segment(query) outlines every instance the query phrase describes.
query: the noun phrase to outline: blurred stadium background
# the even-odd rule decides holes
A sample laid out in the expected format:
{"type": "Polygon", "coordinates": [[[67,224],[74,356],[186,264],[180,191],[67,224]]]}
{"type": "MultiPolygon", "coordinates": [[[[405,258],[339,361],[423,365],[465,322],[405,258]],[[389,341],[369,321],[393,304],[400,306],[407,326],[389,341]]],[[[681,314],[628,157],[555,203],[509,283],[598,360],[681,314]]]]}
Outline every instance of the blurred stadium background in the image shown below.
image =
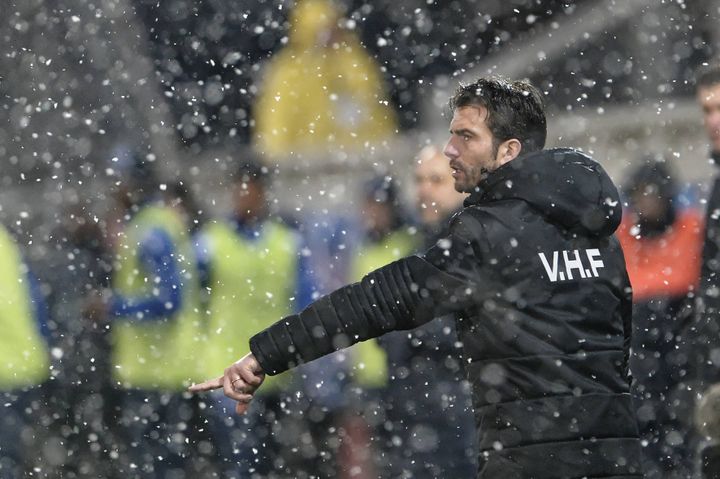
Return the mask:
{"type": "MultiPolygon", "coordinates": [[[[3,41],[0,59],[0,103],[6,120],[0,125],[0,202],[5,221],[41,237],[61,201],[74,196],[96,208],[101,205],[115,149],[150,145],[166,178],[189,177],[201,203],[212,211],[213,190],[204,190],[222,175],[226,156],[250,145],[254,104],[264,63],[284,44],[292,2],[280,0],[177,0],[162,2],[146,0],[31,0],[7,3],[0,30],[3,41]]],[[[619,180],[632,161],[651,151],[676,158],[685,179],[702,182],[709,170],[696,157],[706,155],[707,148],[701,129],[691,81],[694,69],[717,54],[720,36],[716,28],[720,4],[717,0],[675,1],[628,0],[620,1],[452,0],[444,3],[419,0],[366,2],[345,0],[346,26],[356,31],[380,66],[399,119],[400,133],[375,159],[365,154],[351,170],[390,160],[400,179],[409,172],[415,152],[425,140],[443,141],[448,118],[443,115],[443,105],[456,82],[489,73],[529,78],[546,92],[550,121],[549,144],[577,146],[592,153],[619,180]]],[[[279,195],[280,206],[292,208],[307,203],[306,193],[330,185],[351,191],[355,182],[318,156],[304,169],[280,168],[280,180],[295,186],[298,195],[279,195]]]]}

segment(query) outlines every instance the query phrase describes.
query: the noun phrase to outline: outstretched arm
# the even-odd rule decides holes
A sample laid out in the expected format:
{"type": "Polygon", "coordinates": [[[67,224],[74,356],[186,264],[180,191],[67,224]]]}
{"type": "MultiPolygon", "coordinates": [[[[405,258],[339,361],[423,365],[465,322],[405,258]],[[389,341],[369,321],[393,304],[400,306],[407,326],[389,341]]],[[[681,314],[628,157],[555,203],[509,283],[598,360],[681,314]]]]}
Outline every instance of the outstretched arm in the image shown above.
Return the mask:
{"type": "Polygon", "coordinates": [[[289,316],[278,322],[251,338],[249,347],[265,372],[273,375],[359,342],[378,337],[390,331],[413,329],[440,315],[461,307],[468,290],[468,283],[441,271],[422,258],[413,256],[392,263],[370,273],[359,282],[341,288],[317,300],[298,314],[289,316]]]}
{"type": "MultiPolygon", "coordinates": [[[[470,239],[463,226],[456,221],[450,235],[428,251],[424,257],[411,256],[392,263],[370,273],[359,282],[343,287],[311,304],[299,314],[288,316],[251,338],[250,345],[252,359],[259,367],[258,372],[273,375],[364,340],[378,337],[390,331],[413,329],[439,316],[463,309],[476,300],[477,289],[473,281],[479,258],[476,242],[470,239]]],[[[237,381],[234,391],[231,384],[237,377],[229,377],[227,369],[225,376],[202,384],[226,388],[229,380],[232,394],[252,392],[256,389],[237,381]]],[[[247,368],[248,356],[235,363],[247,368]]],[[[208,390],[204,387],[195,390],[208,390]]]]}
{"type": "Polygon", "coordinates": [[[162,320],[172,315],[182,307],[182,283],[177,264],[175,247],[168,233],[158,227],[150,231],[139,245],[139,257],[148,275],[146,280],[153,284],[153,292],[146,296],[124,296],[114,291],[109,307],[111,316],[120,319],[132,321],[157,321],[162,320]]]}

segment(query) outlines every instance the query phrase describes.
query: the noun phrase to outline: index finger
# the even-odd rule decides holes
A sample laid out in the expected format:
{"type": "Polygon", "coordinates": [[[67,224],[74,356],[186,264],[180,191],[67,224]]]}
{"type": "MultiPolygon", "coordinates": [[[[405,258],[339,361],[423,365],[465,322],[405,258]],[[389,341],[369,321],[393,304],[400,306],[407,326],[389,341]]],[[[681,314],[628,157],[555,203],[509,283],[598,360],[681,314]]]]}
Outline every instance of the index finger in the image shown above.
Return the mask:
{"type": "Polygon", "coordinates": [[[199,384],[194,384],[187,389],[191,392],[201,392],[208,391],[221,388],[223,387],[223,382],[224,376],[220,376],[219,378],[211,379],[199,384]]]}

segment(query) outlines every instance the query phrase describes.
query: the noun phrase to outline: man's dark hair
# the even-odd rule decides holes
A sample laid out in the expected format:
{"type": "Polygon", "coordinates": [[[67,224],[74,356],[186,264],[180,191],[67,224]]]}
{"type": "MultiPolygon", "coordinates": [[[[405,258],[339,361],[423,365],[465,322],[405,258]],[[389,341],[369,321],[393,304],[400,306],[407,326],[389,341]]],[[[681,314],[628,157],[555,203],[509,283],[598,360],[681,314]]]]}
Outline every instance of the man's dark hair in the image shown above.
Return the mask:
{"type": "Polygon", "coordinates": [[[696,79],[696,88],[704,88],[711,87],[716,85],[720,85],[720,65],[706,65],[697,72],[696,79]]]}
{"type": "Polygon", "coordinates": [[[501,78],[493,77],[489,78],[481,78],[471,84],[461,85],[450,100],[449,105],[453,112],[458,108],[469,106],[481,106],[487,109],[486,123],[494,137],[494,149],[496,150],[503,141],[514,138],[519,139],[524,152],[531,152],[543,149],[546,141],[547,127],[543,101],[541,93],[529,83],[524,81],[516,81],[510,82],[501,78]]]}

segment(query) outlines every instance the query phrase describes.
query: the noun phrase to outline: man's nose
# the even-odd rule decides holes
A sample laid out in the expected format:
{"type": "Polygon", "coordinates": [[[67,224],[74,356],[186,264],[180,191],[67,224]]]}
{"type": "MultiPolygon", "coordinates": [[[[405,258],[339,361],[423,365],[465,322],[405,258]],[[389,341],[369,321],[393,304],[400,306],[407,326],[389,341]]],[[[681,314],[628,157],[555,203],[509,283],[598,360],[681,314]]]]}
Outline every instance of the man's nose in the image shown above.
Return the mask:
{"type": "Polygon", "coordinates": [[[458,152],[457,150],[452,143],[452,139],[450,139],[445,146],[443,153],[446,157],[452,160],[458,156],[458,152]]]}
{"type": "Polygon", "coordinates": [[[417,194],[420,199],[424,201],[425,197],[426,199],[428,195],[428,187],[427,182],[421,182],[416,185],[417,190],[417,194]]]}
{"type": "Polygon", "coordinates": [[[708,125],[713,128],[716,129],[720,128],[720,111],[718,111],[708,116],[708,125]]]}

